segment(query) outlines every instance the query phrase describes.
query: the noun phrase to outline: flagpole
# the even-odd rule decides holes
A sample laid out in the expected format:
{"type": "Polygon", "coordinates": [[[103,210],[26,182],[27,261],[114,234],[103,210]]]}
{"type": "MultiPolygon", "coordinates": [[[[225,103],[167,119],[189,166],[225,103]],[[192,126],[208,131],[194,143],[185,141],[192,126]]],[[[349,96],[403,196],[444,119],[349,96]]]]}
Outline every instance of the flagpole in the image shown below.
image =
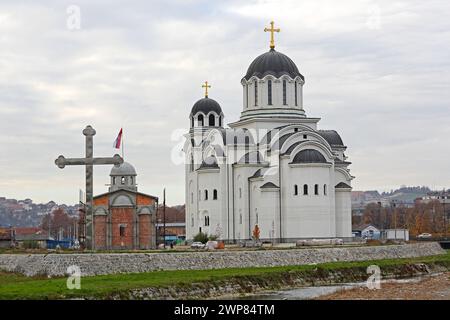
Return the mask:
{"type": "Polygon", "coordinates": [[[123,126],[122,128],[122,142],[121,140],[122,148],[122,157],[124,160],[124,141],[123,126]]]}

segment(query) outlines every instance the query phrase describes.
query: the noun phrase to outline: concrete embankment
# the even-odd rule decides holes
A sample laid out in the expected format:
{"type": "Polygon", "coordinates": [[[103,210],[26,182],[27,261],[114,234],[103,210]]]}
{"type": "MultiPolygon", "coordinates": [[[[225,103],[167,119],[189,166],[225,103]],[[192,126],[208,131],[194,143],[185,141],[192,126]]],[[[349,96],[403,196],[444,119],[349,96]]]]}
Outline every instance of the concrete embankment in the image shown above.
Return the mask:
{"type": "Polygon", "coordinates": [[[148,272],[162,270],[197,270],[235,268],[258,267],[289,266],[316,264],[330,262],[363,261],[385,259],[410,258],[442,254],[444,250],[434,242],[398,245],[345,247],[274,250],[195,252],[140,253],[90,254],[0,254],[0,270],[20,273],[28,276],[45,275],[49,277],[62,276],[66,275],[68,267],[74,265],[79,267],[83,276],[87,276],[107,274],[148,272]]]}

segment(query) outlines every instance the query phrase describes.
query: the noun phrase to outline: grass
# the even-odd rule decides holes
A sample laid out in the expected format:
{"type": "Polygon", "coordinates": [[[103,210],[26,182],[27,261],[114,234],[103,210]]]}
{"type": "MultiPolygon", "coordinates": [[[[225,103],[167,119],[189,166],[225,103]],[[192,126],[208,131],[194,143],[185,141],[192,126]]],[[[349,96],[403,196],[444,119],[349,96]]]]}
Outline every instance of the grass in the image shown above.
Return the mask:
{"type": "Polygon", "coordinates": [[[222,283],[228,281],[237,281],[245,279],[272,280],[287,274],[311,274],[315,272],[336,270],[365,268],[373,264],[379,265],[381,269],[386,268],[417,263],[436,264],[444,265],[450,268],[450,251],[447,250],[446,254],[434,256],[416,258],[394,259],[354,262],[336,262],[312,265],[252,268],[234,268],[210,270],[159,271],[144,273],[122,274],[82,277],[80,290],[69,290],[66,286],[66,278],[27,277],[17,274],[0,272],[0,299],[54,299],[87,298],[107,298],[113,295],[124,295],[132,289],[155,287],[161,287],[188,286],[194,283],[222,283]]]}

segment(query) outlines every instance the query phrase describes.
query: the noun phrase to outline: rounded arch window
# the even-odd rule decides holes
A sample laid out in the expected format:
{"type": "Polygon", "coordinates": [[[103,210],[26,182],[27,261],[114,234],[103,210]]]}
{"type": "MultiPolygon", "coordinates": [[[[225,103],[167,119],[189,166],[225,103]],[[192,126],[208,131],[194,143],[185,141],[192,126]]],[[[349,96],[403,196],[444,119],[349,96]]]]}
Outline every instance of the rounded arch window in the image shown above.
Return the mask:
{"type": "Polygon", "coordinates": [[[204,124],[204,118],[202,114],[200,114],[200,116],[199,114],[197,118],[198,124],[198,126],[203,126],[204,124]]]}
{"type": "Polygon", "coordinates": [[[209,126],[215,126],[215,116],[214,114],[210,114],[209,117],[209,126]]]}
{"type": "Polygon", "coordinates": [[[257,106],[258,106],[258,84],[256,79],[254,82],[254,105],[257,106]]]}
{"type": "Polygon", "coordinates": [[[272,105],[272,80],[268,80],[267,84],[268,88],[268,105],[272,105]]]}
{"type": "Polygon", "coordinates": [[[304,195],[308,195],[308,185],[306,184],[304,184],[303,189],[303,193],[304,195]]]}

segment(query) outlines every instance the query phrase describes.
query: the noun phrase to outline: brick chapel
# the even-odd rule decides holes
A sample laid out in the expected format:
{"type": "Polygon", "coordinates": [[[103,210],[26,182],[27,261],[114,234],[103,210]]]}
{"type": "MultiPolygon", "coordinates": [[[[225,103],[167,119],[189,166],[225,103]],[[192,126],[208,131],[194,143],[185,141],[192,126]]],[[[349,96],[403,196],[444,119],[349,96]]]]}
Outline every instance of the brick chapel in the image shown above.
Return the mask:
{"type": "Polygon", "coordinates": [[[102,250],[129,249],[148,249],[156,247],[156,233],[155,229],[156,211],[158,198],[137,191],[136,177],[137,175],[135,169],[131,164],[125,162],[118,166],[114,166],[110,172],[111,183],[109,188],[109,192],[95,196],[93,206],[94,219],[93,220],[94,248],[102,250]]]}

